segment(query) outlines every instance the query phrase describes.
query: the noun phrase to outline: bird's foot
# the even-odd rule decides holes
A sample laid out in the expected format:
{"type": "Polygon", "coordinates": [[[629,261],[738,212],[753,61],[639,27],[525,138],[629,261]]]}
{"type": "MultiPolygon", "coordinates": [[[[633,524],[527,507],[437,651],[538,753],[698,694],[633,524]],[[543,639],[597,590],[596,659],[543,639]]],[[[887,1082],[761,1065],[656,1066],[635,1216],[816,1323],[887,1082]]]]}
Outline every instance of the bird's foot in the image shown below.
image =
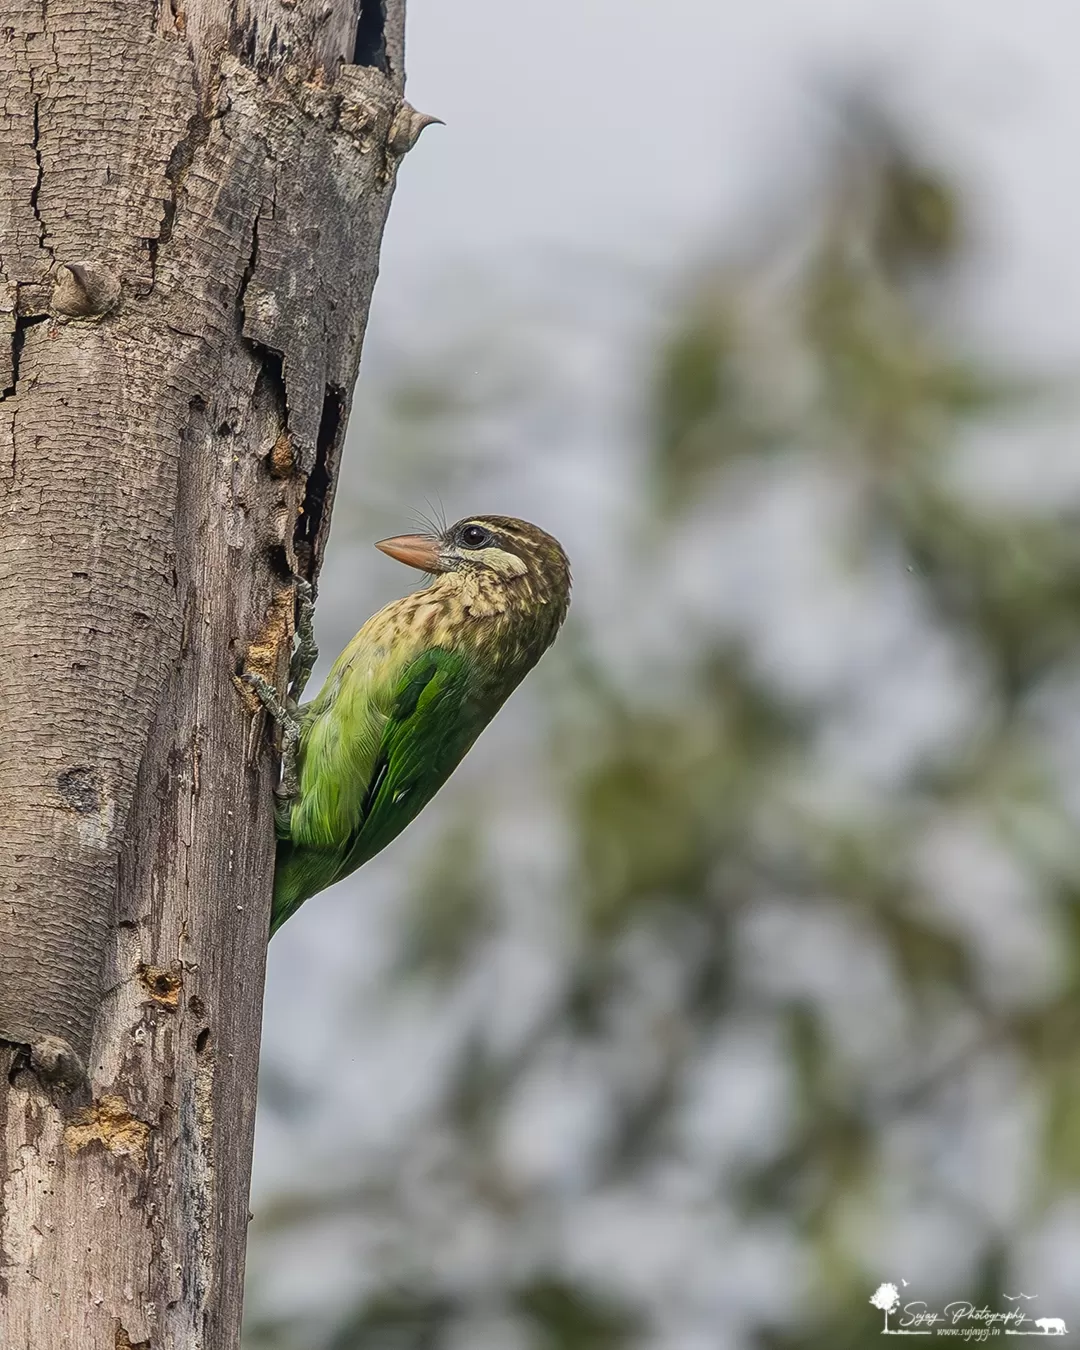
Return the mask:
{"type": "Polygon", "coordinates": [[[294,579],[296,595],[296,645],[290,660],[286,697],[282,699],[274,686],[263,676],[250,670],[240,677],[256,694],[267,712],[281,729],[281,779],[275,790],[275,823],[279,835],[288,836],[292,809],[299,792],[298,753],[301,725],[299,702],[318,657],[313,628],[315,587],[305,579],[298,576],[294,579]]]}
{"type": "Polygon", "coordinates": [[[256,694],[267,712],[284,731],[288,730],[292,724],[298,724],[298,718],[291,698],[281,699],[274,685],[263,676],[253,671],[244,671],[240,677],[256,694]]]}
{"type": "Polygon", "coordinates": [[[279,832],[287,835],[292,806],[298,794],[299,787],[297,762],[301,723],[295,701],[291,696],[283,701],[272,684],[256,672],[247,671],[240,678],[253,689],[268,713],[281,729],[281,780],[275,791],[275,821],[279,832]]]}
{"type": "Polygon", "coordinates": [[[290,698],[298,705],[319,655],[314,635],[313,622],[315,598],[315,587],[303,577],[295,577],[297,614],[296,619],[296,645],[290,661],[289,678],[290,698]]]}

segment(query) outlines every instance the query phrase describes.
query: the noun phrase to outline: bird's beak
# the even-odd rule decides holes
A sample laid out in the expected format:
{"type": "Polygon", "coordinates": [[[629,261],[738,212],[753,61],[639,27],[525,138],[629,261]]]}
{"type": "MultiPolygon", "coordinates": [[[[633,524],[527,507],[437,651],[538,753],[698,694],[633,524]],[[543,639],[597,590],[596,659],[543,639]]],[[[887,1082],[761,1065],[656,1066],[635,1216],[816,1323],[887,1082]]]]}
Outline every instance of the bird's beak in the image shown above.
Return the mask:
{"type": "Polygon", "coordinates": [[[434,573],[442,571],[441,543],[438,539],[422,535],[403,535],[376,542],[376,547],[396,560],[425,572],[434,573]]]}

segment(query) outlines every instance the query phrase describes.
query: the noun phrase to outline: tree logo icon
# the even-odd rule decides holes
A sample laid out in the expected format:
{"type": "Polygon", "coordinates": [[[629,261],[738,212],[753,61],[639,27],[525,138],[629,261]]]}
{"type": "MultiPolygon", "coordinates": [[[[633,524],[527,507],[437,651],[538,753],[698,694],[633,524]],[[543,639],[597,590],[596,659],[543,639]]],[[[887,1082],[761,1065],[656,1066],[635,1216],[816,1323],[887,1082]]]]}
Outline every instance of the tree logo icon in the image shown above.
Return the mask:
{"type": "Polygon", "coordinates": [[[891,1283],[882,1283],[871,1297],[869,1301],[871,1305],[883,1311],[885,1318],[884,1332],[889,1334],[888,1317],[891,1312],[895,1311],[899,1303],[899,1294],[896,1285],[891,1283]]]}
{"type": "MultiPolygon", "coordinates": [[[[966,1337],[975,1333],[980,1340],[989,1335],[1024,1336],[1066,1336],[1067,1328],[1063,1319],[1055,1317],[1042,1317],[1031,1319],[1019,1306],[1004,1312],[992,1312],[987,1306],[979,1307],[967,1300],[953,1300],[941,1311],[934,1311],[922,1300],[906,1303],[900,1327],[889,1327],[889,1316],[900,1308],[901,1297],[897,1284],[883,1281],[868,1300],[871,1305],[884,1313],[884,1328],[882,1334],[908,1336],[952,1335],[966,1337]],[[953,1330],[960,1322],[972,1323],[969,1327],[953,1330]]],[[[1033,1300],[1035,1295],[1020,1294],[1003,1296],[1011,1303],[1033,1300]]],[[[909,1281],[902,1280],[901,1284],[906,1287],[909,1281]]]]}

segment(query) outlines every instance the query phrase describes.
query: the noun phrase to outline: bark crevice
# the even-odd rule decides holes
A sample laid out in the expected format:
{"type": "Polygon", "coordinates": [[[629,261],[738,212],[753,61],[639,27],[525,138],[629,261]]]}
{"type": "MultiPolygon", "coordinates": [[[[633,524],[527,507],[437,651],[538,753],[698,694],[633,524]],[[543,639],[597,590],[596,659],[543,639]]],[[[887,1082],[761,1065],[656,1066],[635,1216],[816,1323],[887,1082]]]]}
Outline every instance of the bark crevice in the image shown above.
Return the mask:
{"type": "Polygon", "coordinates": [[[345,399],[342,390],[327,385],[325,392],[314,461],[307,476],[302,510],[297,516],[294,534],[294,551],[304,572],[311,575],[315,567],[315,552],[323,531],[323,517],[328,508],[328,501],[345,423],[345,399]]]}
{"type": "Polygon", "coordinates": [[[352,65],[374,67],[389,76],[390,72],[386,33],[386,9],[385,0],[361,0],[352,55],[352,65]]]}
{"type": "MultiPolygon", "coordinates": [[[[40,147],[40,96],[35,92],[33,96],[32,131],[31,147],[34,155],[36,170],[36,179],[29,195],[29,205],[37,221],[39,234],[38,241],[39,247],[42,251],[46,250],[44,221],[38,208],[38,202],[44,178],[44,165],[40,147]]],[[[30,86],[33,90],[33,81],[30,86]]]]}
{"type": "Polygon", "coordinates": [[[164,170],[168,192],[162,203],[162,215],[157,234],[147,240],[152,288],[156,280],[157,265],[160,252],[171,240],[177,211],[179,196],[185,177],[193,164],[197,154],[209,139],[212,119],[200,110],[193,113],[188,119],[185,134],[174,146],[164,170]]]}
{"type": "Polygon", "coordinates": [[[33,315],[15,314],[11,331],[9,376],[10,384],[0,391],[0,403],[17,394],[19,378],[20,362],[27,332],[31,328],[49,319],[48,315],[33,315]]]}

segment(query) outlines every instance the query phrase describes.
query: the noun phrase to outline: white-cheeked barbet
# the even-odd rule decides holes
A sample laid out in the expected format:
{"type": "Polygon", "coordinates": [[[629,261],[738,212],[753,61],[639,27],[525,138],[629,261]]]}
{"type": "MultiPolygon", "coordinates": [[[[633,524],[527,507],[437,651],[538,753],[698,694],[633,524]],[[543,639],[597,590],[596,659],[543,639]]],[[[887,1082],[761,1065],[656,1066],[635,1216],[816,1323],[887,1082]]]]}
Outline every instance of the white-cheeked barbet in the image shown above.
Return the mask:
{"type": "Polygon", "coordinates": [[[383,541],[376,546],[392,557],[431,574],[430,584],[384,607],[366,622],[335,662],[317,698],[300,708],[295,769],[296,791],[279,815],[277,860],[271,931],[275,932],[306,899],[355,870],[386,846],[430,801],[513,690],[555,639],[569,606],[571,579],[568,560],[559,542],[538,527],[511,517],[484,516],[464,519],[438,535],[409,535],[383,541]]]}

